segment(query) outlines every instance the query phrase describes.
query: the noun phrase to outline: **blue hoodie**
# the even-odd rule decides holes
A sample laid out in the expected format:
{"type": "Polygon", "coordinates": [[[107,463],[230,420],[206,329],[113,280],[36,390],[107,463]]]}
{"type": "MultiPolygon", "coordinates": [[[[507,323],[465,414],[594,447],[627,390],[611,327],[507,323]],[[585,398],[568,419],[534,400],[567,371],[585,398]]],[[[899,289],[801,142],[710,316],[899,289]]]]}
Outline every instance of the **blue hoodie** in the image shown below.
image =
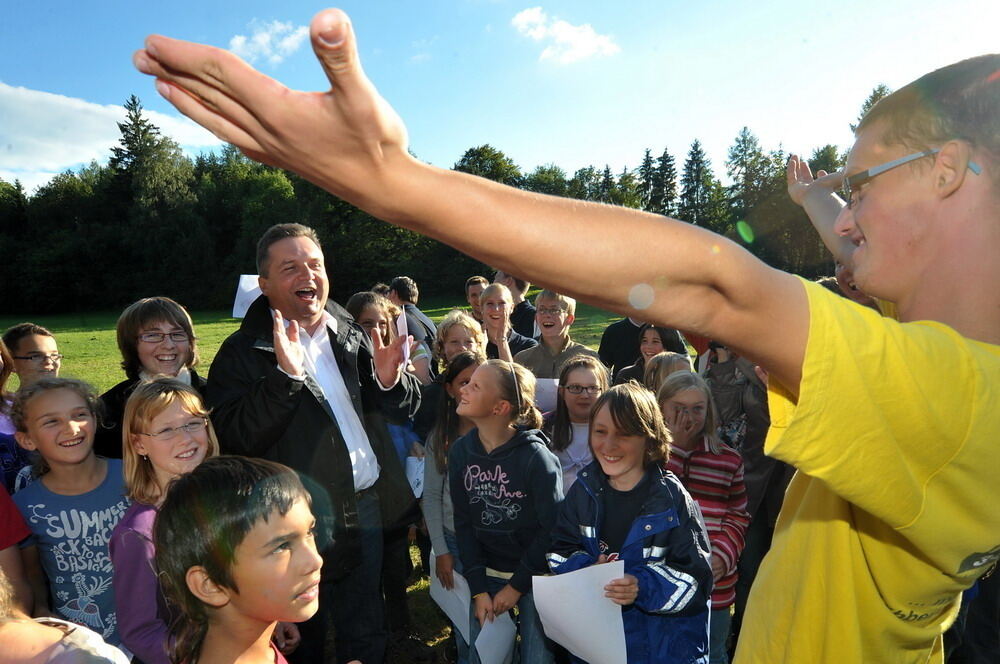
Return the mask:
{"type": "Polygon", "coordinates": [[[554,526],[562,498],[561,466],[555,455],[548,449],[544,435],[539,430],[520,430],[507,442],[487,454],[476,428],[454,442],[448,454],[449,464],[448,474],[460,557],[472,595],[487,591],[486,568],[513,574],[509,584],[521,593],[531,592],[531,575],[549,573],[545,558],[550,533],[554,526]]]}

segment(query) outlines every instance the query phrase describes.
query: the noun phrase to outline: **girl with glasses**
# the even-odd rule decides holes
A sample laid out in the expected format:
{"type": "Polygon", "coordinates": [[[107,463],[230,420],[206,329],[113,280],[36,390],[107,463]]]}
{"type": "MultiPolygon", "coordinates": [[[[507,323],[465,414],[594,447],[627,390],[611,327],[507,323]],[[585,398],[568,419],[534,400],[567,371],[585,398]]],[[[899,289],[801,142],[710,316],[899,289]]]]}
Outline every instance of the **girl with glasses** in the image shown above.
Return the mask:
{"type": "Polygon", "coordinates": [[[206,381],[193,370],[198,363],[197,342],[190,316],[184,307],[168,297],[151,297],[139,300],[125,309],[117,321],[117,341],[122,357],[121,365],[127,378],[101,395],[103,423],[98,432],[95,446],[96,454],[110,458],[123,458],[122,420],[127,400],[140,382],[161,375],[174,378],[192,387],[204,397],[206,381]]]}
{"type": "Polygon", "coordinates": [[[153,566],[155,551],[152,539],[152,530],[158,510],[165,496],[167,485],[175,478],[191,471],[207,458],[218,454],[219,446],[206,409],[198,392],[191,387],[175,379],[161,377],[137,386],[126,404],[122,426],[125,439],[123,457],[126,488],[132,504],[112,533],[109,546],[113,571],[115,598],[118,608],[118,626],[123,644],[145,664],[169,664],[167,652],[168,614],[153,566]]]}
{"type": "Polygon", "coordinates": [[[582,355],[570,359],[562,366],[559,377],[556,409],[545,425],[551,442],[550,447],[561,463],[564,494],[576,482],[577,473],[593,461],[588,438],[589,421],[591,408],[603,392],[607,391],[609,382],[607,370],[599,360],[589,356],[582,355]]]}

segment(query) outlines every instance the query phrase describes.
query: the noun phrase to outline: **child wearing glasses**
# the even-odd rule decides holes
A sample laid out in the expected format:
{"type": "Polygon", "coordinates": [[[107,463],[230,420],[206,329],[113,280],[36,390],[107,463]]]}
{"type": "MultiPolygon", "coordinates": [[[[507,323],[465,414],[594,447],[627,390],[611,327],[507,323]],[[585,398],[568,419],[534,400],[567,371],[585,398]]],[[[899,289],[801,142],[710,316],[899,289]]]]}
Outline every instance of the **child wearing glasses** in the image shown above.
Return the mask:
{"type": "Polygon", "coordinates": [[[81,381],[63,378],[44,378],[16,392],[11,411],[18,443],[27,450],[37,451],[40,456],[39,478],[12,496],[32,534],[22,544],[26,571],[33,590],[35,615],[50,615],[86,626],[100,634],[110,644],[120,646],[112,581],[112,567],[107,544],[112,531],[129,506],[123,481],[121,461],[97,457],[92,449],[97,425],[97,397],[89,386],[81,381]]]}
{"type": "Polygon", "coordinates": [[[598,357],[596,352],[570,338],[569,329],[575,319],[576,301],[572,298],[562,295],[550,290],[543,290],[537,296],[535,302],[535,320],[541,333],[538,345],[515,354],[514,360],[526,367],[539,379],[555,379],[558,375],[560,366],[570,359],[579,355],[588,355],[598,357]]]}
{"type": "Polygon", "coordinates": [[[448,476],[460,560],[474,600],[470,622],[470,664],[478,664],[479,658],[474,644],[482,625],[516,606],[521,662],[545,664],[553,662],[553,646],[544,634],[532,599],[532,575],[546,573],[545,552],[562,496],[561,473],[558,461],[547,446],[545,437],[538,429],[542,423],[541,415],[533,404],[535,379],[527,369],[508,361],[489,360],[474,371],[467,384],[459,390],[458,416],[469,419],[475,427],[455,442],[448,454],[448,476]]]}
{"type": "Polygon", "coordinates": [[[550,447],[559,460],[562,468],[563,488],[566,494],[576,480],[578,472],[593,461],[588,435],[590,411],[600,395],[609,388],[609,379],[607,370],[599,359],[584,355],[571,359],[562,366],[559,377],[556,409],[547,422],[546,430],[550,438],[550,447]]]}
{"type": "Polygon", "coordinates": [[[58,376],[63,356],[59,353],[55,338],[49,330],[33,323],[26,322],[13,326],[4,332],[2,340],[11,353],[13,370],[18,376],[20,387],[25,387],[43,378],[58,376]]]}
{"type": "Polygon", "coordinates": [[[123,458],[122,420],[127,400],[140,381],[159,375],[175,378],[195,388],[204,397],[206,381],[193,370],[198,362],[197,344],[190,315],[180,304],[167,297],[148,297],[129,305],[122,313],[117,322],[117,342],[122,358],[121,364],[127,378],[101,395],[102,410],[102,425],[98,431],[95,444],[96,454],[110,458],[123,458]]]}
{"type": "Polygon", "coordinates": [[[164,499],[167,485],[175,478],[196,468],[204,459],[218,454],[219,446],[200,395],[190,386],[175,379],[161,377],[137,386],[126,404],[122,426],[124,434],[123,460],[126,488],[132,504],[114,530],[109,543],[115,600],[118,607],[119,631],[123,644],[145,664],[169,664],[167,650],[169,617],[153,566],[155,551],[152,539],[152,531],[158,510],[164,499]]]}

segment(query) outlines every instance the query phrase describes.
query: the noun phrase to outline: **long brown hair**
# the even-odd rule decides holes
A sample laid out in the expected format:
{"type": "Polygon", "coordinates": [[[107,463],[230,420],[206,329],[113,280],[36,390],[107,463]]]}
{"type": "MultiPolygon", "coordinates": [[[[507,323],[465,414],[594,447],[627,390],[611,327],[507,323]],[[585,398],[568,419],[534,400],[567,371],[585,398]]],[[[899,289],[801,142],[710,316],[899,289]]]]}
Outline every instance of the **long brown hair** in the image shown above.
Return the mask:
{"type": "Polygon", "coordinates": [[[607,369],[600,361],[589,355],[578,355],[567,360],[562,366],[558,382],[560,389],[554,416],[552,420],[550,438],[553,451],[564,451],[572,441],[572,428],[570,418],[563,394],[562,388],[566,387],[570,374],[577,369],[587,369],[593,372],[602,393],[607,391],[610,382],[607,369]]]}
{"type": "MultiPolygon", "coordinates": [[[[444,474],[447,469],[447,454],[451,445],[459,436],[459,429],[460,417],[456,414],[457,401],[444,389],[438,404],[436,421],[427,438],[428,445],[432,450],[433,457],[439,473],[444,474]]],[[[464,351],[455,355],[449,363],[444,373],[438,377],[437,382],[443,387],[453,383],[460,374],[471,366],[477,367],[485,361],[485,357],[480,353],[474,353],[470,351],[464,351]]]]}

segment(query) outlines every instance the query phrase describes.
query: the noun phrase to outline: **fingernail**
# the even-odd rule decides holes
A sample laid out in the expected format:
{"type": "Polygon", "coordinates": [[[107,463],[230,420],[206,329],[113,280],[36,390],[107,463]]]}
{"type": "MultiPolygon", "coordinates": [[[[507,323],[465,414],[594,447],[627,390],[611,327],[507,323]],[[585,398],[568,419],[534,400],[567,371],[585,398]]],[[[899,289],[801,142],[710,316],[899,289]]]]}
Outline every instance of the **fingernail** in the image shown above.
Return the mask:
{"type": "Polygon", "coordinates": [[[159,79],[155,81],[155,87],[159,94],[169,101],[172,91],[169,85],[163,81],[159,79]]]}
{"type": "Polygon", "coordinates": [[[152,74],[150,62],[143,51],[137,51],[133,57],[133,63],[137,70],[145,74],[152,74]]]}
{"type": "Polygon", "coordinates": [[[335,23],[326,29],[318,33],[318,37],[326,45],[332,47],[339,46],[344,40],[346,33],[346,25],[343,23],[335,23]]]}
{"type": "Polygon", "coordinates": [[[145,49],[148,54],[156,59],[158,56],[157,52],[153,44],[152,44],[148,38],[145,43],[145,49]]]}

